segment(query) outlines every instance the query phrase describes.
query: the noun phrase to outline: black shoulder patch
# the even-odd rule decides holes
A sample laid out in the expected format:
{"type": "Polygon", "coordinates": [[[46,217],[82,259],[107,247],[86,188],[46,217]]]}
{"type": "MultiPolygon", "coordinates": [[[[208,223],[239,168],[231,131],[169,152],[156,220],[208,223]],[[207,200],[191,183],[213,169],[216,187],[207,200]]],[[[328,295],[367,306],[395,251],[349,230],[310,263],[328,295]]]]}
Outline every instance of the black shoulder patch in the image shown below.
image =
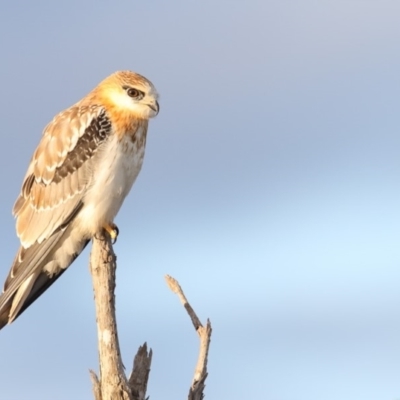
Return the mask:
{"type": "Polygon", "coordinates": [[[104,110],[102,111],[97,118],[93,119],[90,124],[86,129],[83,135],[79,139],[75,147],[69,152],[62,165],[56,169],[52,182],[59,183],[64,178],[78,169],[89,159],[95,154],[98,148],[109,136],[111,132],[111,123],[104,110]]]}

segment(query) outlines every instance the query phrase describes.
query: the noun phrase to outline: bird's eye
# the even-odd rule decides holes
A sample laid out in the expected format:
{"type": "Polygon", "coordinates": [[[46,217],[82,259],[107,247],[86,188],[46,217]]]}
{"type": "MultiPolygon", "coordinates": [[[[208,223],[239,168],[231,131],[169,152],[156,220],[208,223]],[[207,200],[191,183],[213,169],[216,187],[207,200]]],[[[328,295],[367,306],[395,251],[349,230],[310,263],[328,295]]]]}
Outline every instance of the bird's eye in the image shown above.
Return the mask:
{"type": "Polygon", "coordinates": [[[142,92],[136,89],[132,88],[128,88],[127,91],[128,96],[132,97],[133,98],[138,98],[143,97],[142,92]]]}

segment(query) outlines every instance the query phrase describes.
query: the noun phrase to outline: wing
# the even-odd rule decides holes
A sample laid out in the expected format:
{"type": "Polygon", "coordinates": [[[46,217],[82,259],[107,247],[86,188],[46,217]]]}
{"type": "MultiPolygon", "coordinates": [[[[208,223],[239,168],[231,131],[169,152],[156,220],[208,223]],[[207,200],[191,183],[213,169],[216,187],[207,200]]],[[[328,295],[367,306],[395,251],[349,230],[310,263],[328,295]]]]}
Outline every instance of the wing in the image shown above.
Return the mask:
{"type": "MultiPolygon", "coordinates": [[[[45,128],[41,141],[32,158],[22,186],[21,192],[13,208],[13,213],[16,218],[16,230],[21,242],[21,246],[5,282],[3,292],[0,298],[0,319],[6,309],[11,310],[10,314],[17,315],[41,294],[59,275],[52,277],[42,273],[44,267],[55,250],[66,240],[69,225],[83,205],[83,199],[87,189],[91,184],[93,173],[93,157],[111,133],[111,124],[104,109],[98,106],[74,106],[56,116],[52,122],[45,128]]],[[[81,250],[87,242],[86,237],[82,242],[81,250]]]]}
{"type": "Polygon", "coordinates": [[[97,106],[81,107],[75,106],[61,113],[46,127],[41,141],[33,156],[23,183],[21,193],[14,206],[13,213],[16,218],[16,230],[23,247],[27,248],[36,242],[40,243],[47,238],[60,226],[64,223],[82,199],[84,191],[88,184],[90,177],[90,171],[87,164],[99,147],[107,138],[111,130],[111,125],[103,109],[97,106]]]}

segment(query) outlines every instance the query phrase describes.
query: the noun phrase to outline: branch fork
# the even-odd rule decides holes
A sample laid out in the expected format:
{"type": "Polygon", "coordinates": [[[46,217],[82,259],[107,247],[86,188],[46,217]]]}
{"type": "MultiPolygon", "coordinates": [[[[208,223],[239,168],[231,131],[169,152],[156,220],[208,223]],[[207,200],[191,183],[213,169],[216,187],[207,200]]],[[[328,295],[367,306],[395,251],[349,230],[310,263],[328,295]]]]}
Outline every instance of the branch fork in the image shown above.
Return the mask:
{"type": "MultiPolygon", "coordinates": [[[[116,258],[109,235],[103,233],[94,239],[90,259],[90,270],[92,277],[96,314],[100,370],[99,377],[90,369],[90,373],[95,400],[146,400],[146,393],[152,359],[152,349],[148,350],[146,342],[140,347],[134,359],[132,371],[128,379],[125,374],[124,366],[122,362],[118,337],[115,309],[115,298],[116,258]]],[[[210,320],[204,327],[187,300],[178,282],[173,278],[167,275],[165,279],[170,289],[177,295],[187,312],[200,339],[200,346],[199,355],[188,397],[189,400],[202,400],[204,396],[205,381],[207,377],[207,360],[212,330],[210,320]]]]}

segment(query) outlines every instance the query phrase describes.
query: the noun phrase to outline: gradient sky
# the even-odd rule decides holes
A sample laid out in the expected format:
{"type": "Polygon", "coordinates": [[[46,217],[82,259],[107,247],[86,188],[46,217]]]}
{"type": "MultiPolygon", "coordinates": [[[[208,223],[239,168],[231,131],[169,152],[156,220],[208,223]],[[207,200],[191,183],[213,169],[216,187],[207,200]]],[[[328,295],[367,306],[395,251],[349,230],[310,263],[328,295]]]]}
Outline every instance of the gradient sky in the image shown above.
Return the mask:
{"type": "MultiPolygon", "coordinates": [[[[107,75],[119,69],[133,69],[151,79],[161,94],[159,116],[151,124],[143,170],[116,220],[121,232],[115,250],[118,256],[117,303],[120,338],[125,366],[129,367],[138,346],[147,341],[154,353],[148,393],[153,400],[186,399],[198,352],[198,339],[179,301],[167,288],[162,277],[167,273],[178,279],[201,319],[211,318],[213,329],[206,393],[206,399],[325,400],[400,400],[400,184],[399,137],[400,3],[394,0],[245,1],[226,0],[180,1],[16,1],[3,3],[0,15],[0,79],[1,157],[0,238],[2,254],[1,276],[5,278],[18,246],[11,210],[29,161],[44,127],[56,113],[77,101],[107,75]]],[[[92,398],[88,368],[98,371],[96,327],[87,249],[64,276],[14,323],[0,332],[0,398],[7,400],[67,400],[92,398]]]]}

